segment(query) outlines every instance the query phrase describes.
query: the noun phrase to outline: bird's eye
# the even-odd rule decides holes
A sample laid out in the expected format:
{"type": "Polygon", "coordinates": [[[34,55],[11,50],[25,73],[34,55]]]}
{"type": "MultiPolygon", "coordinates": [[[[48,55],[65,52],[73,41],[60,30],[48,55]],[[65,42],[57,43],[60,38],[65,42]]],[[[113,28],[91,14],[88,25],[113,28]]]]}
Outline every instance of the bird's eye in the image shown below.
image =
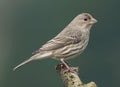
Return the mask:
{"type": "Polygon", "coordinates": [[[85,18],[84,17],[84,21],[87,21],[89,19],[85,18]]]}

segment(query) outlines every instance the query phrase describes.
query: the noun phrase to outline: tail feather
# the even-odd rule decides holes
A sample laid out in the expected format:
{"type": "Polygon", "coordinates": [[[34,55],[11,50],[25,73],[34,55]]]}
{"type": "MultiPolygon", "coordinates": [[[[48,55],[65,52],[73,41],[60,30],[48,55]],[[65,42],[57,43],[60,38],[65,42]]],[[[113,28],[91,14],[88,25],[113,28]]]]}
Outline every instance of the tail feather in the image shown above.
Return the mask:
{"type": "Polygon", "coordinates": [[[43,53],[45,54],[38,53],[34,55],[28,59],[21,63],[15,67],[14,66],[13,71],[14,71],[18,68],[25,64],[34,60],[43,59],[51,56],[52,54],[52,52],[47,52],[49,53],[43,53]]]}

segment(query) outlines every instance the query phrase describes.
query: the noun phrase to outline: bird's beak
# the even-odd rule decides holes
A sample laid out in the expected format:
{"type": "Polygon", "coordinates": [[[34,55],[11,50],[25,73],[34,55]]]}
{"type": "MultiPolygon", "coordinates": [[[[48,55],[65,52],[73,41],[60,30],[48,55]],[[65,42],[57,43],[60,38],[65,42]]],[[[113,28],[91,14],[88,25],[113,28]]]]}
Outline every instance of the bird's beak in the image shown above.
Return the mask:
{"type": "Polygon", "coordinates": [[[94,24],[98,21],[94,18],[92,18],[90,22],[90,24],[94,24]]]}

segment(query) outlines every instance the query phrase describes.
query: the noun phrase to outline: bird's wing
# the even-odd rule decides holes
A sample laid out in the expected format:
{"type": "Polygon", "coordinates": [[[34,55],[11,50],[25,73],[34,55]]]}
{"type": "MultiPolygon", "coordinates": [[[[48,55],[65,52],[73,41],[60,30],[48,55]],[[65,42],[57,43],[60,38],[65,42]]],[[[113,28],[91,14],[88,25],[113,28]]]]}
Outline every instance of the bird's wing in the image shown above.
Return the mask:
{"type": "Polygon", "coordinates": [[[71,37],[56,37],[49,41],[40,48],[39,51],[41,50],[46,51],[55,50],[63,47],[67,45],[79,43],[81,40],[81,39],[82,38],[73,36],[71,37]]]}
{"type": "Polygon", "coordinates": [[[49,51],[50,50],[54,50],[59,48],[64,47],[64,44],[55,40],[51,40],[49,41],[40,48],[39,50],[49,51]]]}

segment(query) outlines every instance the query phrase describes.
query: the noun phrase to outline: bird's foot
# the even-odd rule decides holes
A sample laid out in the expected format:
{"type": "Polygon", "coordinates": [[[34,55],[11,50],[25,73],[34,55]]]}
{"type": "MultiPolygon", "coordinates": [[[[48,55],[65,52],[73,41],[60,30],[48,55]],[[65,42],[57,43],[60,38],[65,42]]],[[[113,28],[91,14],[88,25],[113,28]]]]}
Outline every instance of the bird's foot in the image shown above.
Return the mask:
{"type": "Polygon", "coordinates": [[[75,68],[71,67],[71,65],[65,61],[63,60],[61,60],[62,64],[61,63],[61,67],[65,69],[65,72],[71,72],[77,74],[77,72],[75,68]]]}

